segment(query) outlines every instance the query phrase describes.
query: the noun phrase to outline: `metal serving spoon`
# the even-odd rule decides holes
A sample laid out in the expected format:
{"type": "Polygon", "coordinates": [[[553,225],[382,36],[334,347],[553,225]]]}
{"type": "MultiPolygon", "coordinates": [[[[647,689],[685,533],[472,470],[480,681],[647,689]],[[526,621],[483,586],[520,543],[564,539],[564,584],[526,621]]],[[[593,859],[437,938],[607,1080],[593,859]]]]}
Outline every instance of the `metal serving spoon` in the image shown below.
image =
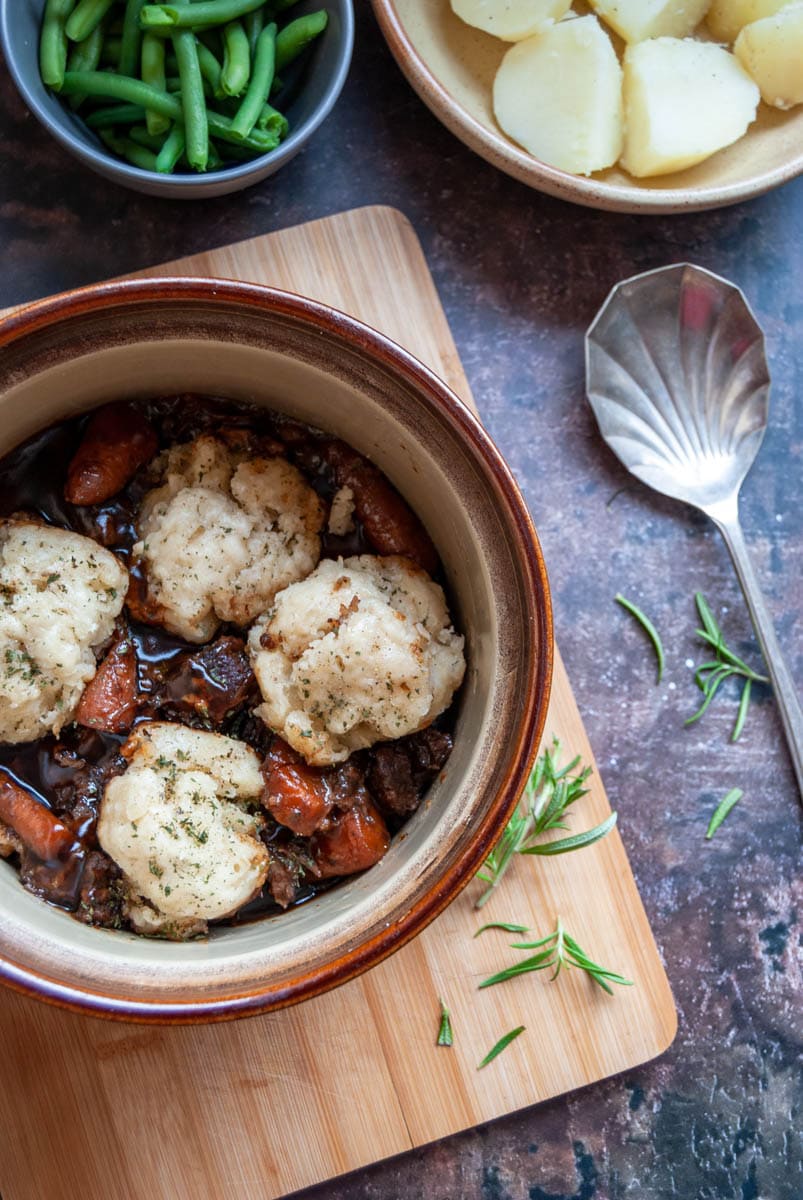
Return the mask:
{"type": "Polygon", "coordinates": [[[739,287],[691,264],[680,264],[634,276],[614,287],[585,336],[588,396],[604,439],[630,472],[659,492],[697,507],[715,522],[728,547],[770,675],[800,790],[803,797],[803,712],[746,547],[738,515],[738,491],[760,447],[768,419],[769,377],[762,332],[739,287]]]}

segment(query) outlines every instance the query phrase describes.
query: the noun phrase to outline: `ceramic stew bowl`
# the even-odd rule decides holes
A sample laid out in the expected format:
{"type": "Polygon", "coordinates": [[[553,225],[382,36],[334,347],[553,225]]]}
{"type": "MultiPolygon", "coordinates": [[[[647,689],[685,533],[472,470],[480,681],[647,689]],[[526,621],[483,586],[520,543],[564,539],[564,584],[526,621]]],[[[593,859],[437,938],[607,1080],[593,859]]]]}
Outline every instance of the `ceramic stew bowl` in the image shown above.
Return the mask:
{"type": "Polygon", "coordinates": [[[97,286],[33,305],[0,323],[0,454],[59,419],[116,398],[197,391],[255,402],[334,433],[374,460],[417,510],[437,545],[447,575],[456,625],[467,634],[468,673],[459,700],[454,749],[443,775],[377,867],[278,917],[215,930],[207,941],[174,944],[86,926],[23,890],[12,867],[0,860],[0,980],[45,1000],[107,1016],[144,1021],[218,1020],[282,1007],[340,984],[388,956],[435,918],[474,875],[504,827],[528,774],[543,729],[551,677],[552,631],[548,585],[538,541],[520,493],[499,453],[472,414],[427,368],[385,337],[336,311],[299,297],[261,287],[211,280],[162,279],[97,286]]]}

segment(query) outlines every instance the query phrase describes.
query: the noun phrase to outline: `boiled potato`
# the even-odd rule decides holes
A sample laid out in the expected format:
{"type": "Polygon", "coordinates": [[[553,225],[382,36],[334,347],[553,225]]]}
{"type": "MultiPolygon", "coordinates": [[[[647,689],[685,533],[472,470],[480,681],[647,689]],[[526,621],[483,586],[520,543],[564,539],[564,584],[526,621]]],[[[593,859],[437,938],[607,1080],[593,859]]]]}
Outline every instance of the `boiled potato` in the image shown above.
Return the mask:
{"type": "Polygon", "coordinates": [[[684,37],[691,33],[705,16],[711,0],[590,0],[591,6],[604,21],[630,44],[661,36],[684,37]]]}
{"type": "Polygon", "coordinates": [[[754,119],[759,99],[759,90],[736,58],[726,50],[715,44],[659,37],[627,48],[624,58],[625,143],[622,164],[636,178],[660,175],[690,167],[740,138],[754,119]]]}
{"type": "Polygon", "coordinates": [[[734,42],[743,27],[760,19],[774,15],[789,4],[792,0],[712,0],[706,20],[707,26],[715,38],[728,43],[734,42]]]}
{"type": "Polygon", "coordinates": [[[503,40],[515,42],[529,37],[545,29],[568,12],[573,0],[451,0],[452,9],[463,21],[503,40]]]}
{"type": "Polygon", "coordinates": [[[608,36],[593,15],[562,21],[544,32],[515,45],[506,54],[494,80],[493,99],[495,117],[504,131],[542,162],[566,171],[586,175],[614,164],[622,149],[621,69],[608,36]]]}
{"type": "Polygon", "coordinates": [[[737,58],[759,86],[763,100],[774,107],[787,109],[803,102],[803,4],[795,3],[775,15],[757,21],[746,26],[738,36],[734,48],[737,58]]]}

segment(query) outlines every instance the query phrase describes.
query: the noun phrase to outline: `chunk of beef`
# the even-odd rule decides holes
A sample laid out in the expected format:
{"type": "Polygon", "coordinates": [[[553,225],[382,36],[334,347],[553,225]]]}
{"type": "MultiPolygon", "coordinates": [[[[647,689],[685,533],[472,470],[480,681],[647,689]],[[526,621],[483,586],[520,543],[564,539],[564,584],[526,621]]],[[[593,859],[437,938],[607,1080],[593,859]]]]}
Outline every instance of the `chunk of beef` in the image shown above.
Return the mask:
{"type": "Polygon", "coordinates": [[[370,793],[384,813],[403,820],[418,808],[425,790],[444,765],[452,749],[452,737],[441,731],[430,727],[399,741],[376,746],[372,749],[366,781],[370,793]]]}
{"type": "Polygon", "coordinates": [[[49,762],[42,781],[54,811],[68,823],[87,847],[95,845],[95,830],[100,803],[106,783],[125,769],[125,761],[119,753],[119,741],[115,738],[77,726],[65,732],[64,738],[54,744],[48,756],[49,762]]]}
{"type": "Polygon", "coordinates": [[[232,636],[222,636],[210,644],[175,656],[154,697],[153,706],[164,714],[181,720],[194,717],[216,729],[236,710],[258,696],[258,689],[243,640],[232,636]]]}
{"type": "Polygon", "coordinates": [[[76,915],[83,923],[108,928],[120,928],[123,920],[123,901],[125,890],[121,869],[107,855],[97,849],[87,854],[81,879],[76,915]]]}
{"type": "Polygon", "coordinates": [[[315,864],[310,856],[308,842],[293,838],[280,841],[268,841],[270,861],[266,887],[277,904],[284,909],[295,903],[308,878],[315,876],[315,864]]]}
{"type": "Polygon", "coordinates": [[[267,879],[267,887],[274,900],[281,908],[286,909],[294,903],[298,890],[299,879],[297,873],[278,856],[271,855],[270,864],[267,879]]]}
{"type": "Polygon", "coordinates": [[[82,440],[68,468],[64,499],[75,505],[88,505],[100,503],[114,496],[129,483],[139,468],[150,460],[158,449],[158,439],[151,425],[138,410],[127,404],[114,404],[105,406],[93,414],[88,423],[82,440]]]}

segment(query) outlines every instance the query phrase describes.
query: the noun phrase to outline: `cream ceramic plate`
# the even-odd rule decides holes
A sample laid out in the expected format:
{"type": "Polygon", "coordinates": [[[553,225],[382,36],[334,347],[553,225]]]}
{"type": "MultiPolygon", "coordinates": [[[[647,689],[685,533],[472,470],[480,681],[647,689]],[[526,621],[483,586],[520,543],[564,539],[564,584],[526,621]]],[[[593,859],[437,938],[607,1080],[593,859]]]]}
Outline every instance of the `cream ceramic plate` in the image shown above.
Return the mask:
{"type": "Polygon", "coordinates": [[[651,181],[636,181],[616,167],[586,179],[550,167],[533,158],[503,134],[494,120],[491,97],[493,79],[508,44],[468,27],[453,14],[448,0],[372,0],[375,13],[393,54],[414,89],[433,112],[463,142],[495,166],[535,189],[587,206],[615,211],[664,213],[715,208],[757,196],[803,173],[803,107],[786,114],[760,105],[758,118],[743,139],[694,168],[651,181]]]}

